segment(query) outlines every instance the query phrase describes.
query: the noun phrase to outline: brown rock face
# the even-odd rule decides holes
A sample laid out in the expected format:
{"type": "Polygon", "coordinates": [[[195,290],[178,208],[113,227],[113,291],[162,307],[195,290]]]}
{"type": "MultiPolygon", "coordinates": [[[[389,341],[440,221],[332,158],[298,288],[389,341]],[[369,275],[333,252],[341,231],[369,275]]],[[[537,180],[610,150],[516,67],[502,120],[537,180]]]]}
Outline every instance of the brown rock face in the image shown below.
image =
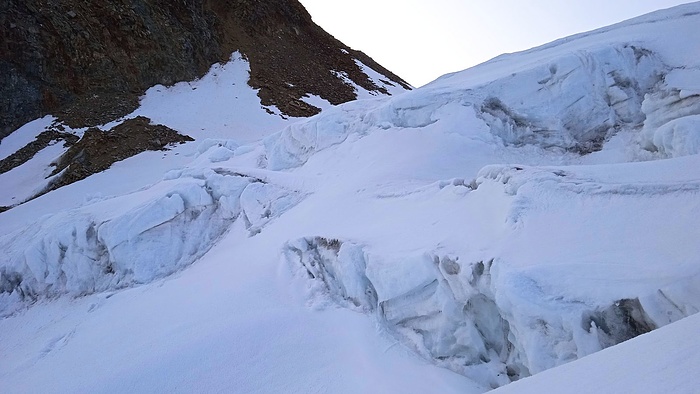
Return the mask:
{"type": "Polygon", "coordinates": [[[42,194],[47,192],[83,179],[93,174],[106,170],[114,163],[148,150],[166,150],[169,145],[194,140],[190,137],[181,135],[166,126],[150,124],[150,119],[140,116],[135,118],[127,120],[106,132],[93,128],[86,130],[84,136],[79,141],[72,144],[68,150],[58,161],[52,175],[63,173],[42,194]]]}
{"type": "Polygon", "coordinates": [[[178,81],[194,79],[203,75],[212,64],[228,60],[232,52],[240,51],[249,59],[251,70],[250,86],[258,88],[263,105],[276,105],[287,115],[307,116],[319,111],[298,99],[309,92],[337,104],[356,98],[353,89],[330,72],[343,72],[358,85],[370,90],[382,91],[363,74],[352,59],[357,59],[386,76],[389,82],[409,88],[407,84],[362,53],[350,49],[317,26],[297,0],[115,0],[111,1],[49,0],[5,0],[0,3],[0,139],[28,121],[51,112],[72,127],[91,126],[107,122],[129,113],[138,106],[138,97],[148,88],[157,84],[170,85],[178,81]]]}

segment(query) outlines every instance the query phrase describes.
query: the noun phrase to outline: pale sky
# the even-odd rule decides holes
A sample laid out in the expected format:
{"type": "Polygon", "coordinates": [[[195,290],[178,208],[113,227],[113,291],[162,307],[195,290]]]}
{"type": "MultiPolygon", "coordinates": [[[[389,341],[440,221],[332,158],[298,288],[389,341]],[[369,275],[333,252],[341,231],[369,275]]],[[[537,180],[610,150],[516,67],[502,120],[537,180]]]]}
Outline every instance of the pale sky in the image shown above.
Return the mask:
{"type": "Polygon", "coordinates": [[[446,0],[299,0],[307,9],[316,23],[350,47],[360,50],[416,87],[421,86],[444,74],[465,69],[501,54],[523,50],[567,36],[605,26],[653,11],[690,2],[667,0],[446,0]]]}

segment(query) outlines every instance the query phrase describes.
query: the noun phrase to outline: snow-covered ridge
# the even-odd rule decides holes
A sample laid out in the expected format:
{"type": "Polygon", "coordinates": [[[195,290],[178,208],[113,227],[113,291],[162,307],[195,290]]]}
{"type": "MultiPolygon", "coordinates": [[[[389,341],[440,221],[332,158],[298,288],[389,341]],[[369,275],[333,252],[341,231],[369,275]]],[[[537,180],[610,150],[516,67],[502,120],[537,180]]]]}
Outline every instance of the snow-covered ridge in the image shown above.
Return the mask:
{"type": "Polygon", "coordinates": [[[475,74],[486,65],[465,71],[463,81],[449,79],[452,84],[439,81],[415,92],[408,92],[398,97],[382,100],[373,105],[366,103],[351,103],[307,121],[294,124],[265,140],[268,168],[277,170],[301,165],[315,152],[344,141],[350,134],[365,135],[372,131],[393,128],[421,128],[459,111],[473,111],[505,145],[534,145],[548,149],[558,149],[585,154],[600,150],[605,142],[617,134],[635,133],[634,146],[630,146],[627,160],[671,157],[698,153],[699,140],[696,115],[700,114],[700,91],[695,85],[696,68],[673,66],[664,53],[644,47],[645,43],[636,41],[580,46],[575,53],[562,51],[546,61],[513,68],[514,72],[502,78],[484,83],[468,78],[470,74],[475,74]]]}
{"type": "MultiPolygon", "coordinates": [[[[464,261],[464,256],[435,244],[434,250],[403,258],[398,277],[377,268],[375,261],[387,259],[363,250],[362,243],[323,236],[305,237],[287,244],[284,254],[292,267],[311,279],[311,299],[327,297],[342,306],[371,314],[389,331],[423,356],[492,388],[584,356],[700,311],[698,256],[693,219],[699,214],[700,174],[690,169],[697,168],[697,156],[687,160],[596,167],[538,167],[493,165],[482,168],[474,181],[444,182],[477,194],[482,184],[501,184],[503,194],[512,197],[504,217],[490,217],[490,221],[504,220],[511,229],[491,250],[498,252],[464,261]],[[548,245],[558,239],[565,248],[548,245]],[[615,242],[633,249],[624,251],[615,242]]],[[[678,65],[678,55],[659,45],[654,33],[628,41],[590,40],[594,33],[559,42],[577,48],[573,54],[553,44],[522,55],[549,53],[549,58],[521,66],[516,60],[512,73],[494,81],[480,82],[477,73],[498,60],[446,78],[424,88],[359,111],[353,105],[289,128],[266,140],[267,168],[280,169],[301,166],[317,152],[351,139],[350,143],[383,130],[421,129],[428,134],[462,111],[476,118],[507,147],[535,146],[548,151],[588,153],[604,149],[608,140],[624,137],[629,143],[614,161],[629,161],[697,155],[700,133],[696,63],[678,65]]],[[[681,19],[686,28],[699,21],[695,11],[679,17],[646,18],[620,27],[666,23],[665,39],[681,19]]],[[[431,188],[388,195],[398,199],[429,195],[431,188]]],[[[595,162],[595,154],[581,160],[595,162]]]]}

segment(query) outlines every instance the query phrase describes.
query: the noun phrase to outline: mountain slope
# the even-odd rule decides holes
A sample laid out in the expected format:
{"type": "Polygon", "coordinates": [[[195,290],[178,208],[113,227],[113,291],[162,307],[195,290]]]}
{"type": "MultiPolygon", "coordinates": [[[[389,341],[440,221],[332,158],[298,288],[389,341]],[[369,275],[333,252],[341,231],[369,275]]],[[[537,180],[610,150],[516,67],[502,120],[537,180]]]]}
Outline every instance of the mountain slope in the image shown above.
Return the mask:
{"type": "Polygon", "coordinates": [[[0,125],[0,140],[25,122],[49,114],[56,114],[72,128],[100,125],[127,114],[137,108],[139,95],[153,85],[169,85],[203,76],[212,64],[226,61],[234,51],[241,51],[251,62],[251,86],[258,90],[264,106],[274,105],[289,116],[310,116],[320,110],[299,100],[307,94],[320,96],[336,105],[356,98],[352,88],[330,72],[344,73],[350,80],[368,90],[386,92],[385,87],[375,84],[353,60],[356,59],[386,76],[387,84],[408,87],[406,83],[359,52],[351,50],[315,25],[304,8],[297,1],[213,0],[190,0],[175,3],[149,0],[113,2],[101,5],[70,1],[58,3],[33,0],[4,2],[0,14],[0,26],[4,40],[0,58],[2,103],[0,125]]]}
{"type": "MultiPolygon", "coordinates": [[[[134,175],[116,168],[52,192],[0,214],[0,307],[6,316],[0,323],[0,341],[10,349],[0,375],[11,391],[117,391],[125,385],[135,391],[221,390],[306,392],[409,391],[483,392],[589,355],[699,312],[700,266],[698,259],[700,102],[697,84],[700,2],[663,11],[520,53],[504,56],[400,95],[346,103],[290,125],[256,143],[205,140],[189,162],[147,187],[112,198],[96,196],[86,201],[79,189],[88,182],[110,188],[134,175]]],[[[695,388],[698,381],[691,376],[678,390],[695,388]]],[[[686,334],[698,319],[682,321],[686,334]]]]}
{"type": "MultiPolygon", "coordinates": [[[[3,3],[0,22],[4,50],[0,52],[0,93],[3,97],[0,124],[0,178],[17,188],[6,188],[0,196],[0,209],[5,210],[67,184],[83,179],[143,151],[167,151],[172,143],[207,139],[233,138],[239,143],[256,141],[301,118],[318,113],[322,108],[360,98],[397,94],[411,87],[362,53],[352,50],[315,25],[303,7],[297,1],[188,1],[175,3],[148,0],[101,5],[78,2],[49,3],[38,1],[3,3]],[[92,142],[74,145],[88,131],[92,142]],[[141,122],[130,120],[140,116],[147,118],[141,122]]],[[[193,154],[197,148],[191,146],[176,154],[193,154]]]]}

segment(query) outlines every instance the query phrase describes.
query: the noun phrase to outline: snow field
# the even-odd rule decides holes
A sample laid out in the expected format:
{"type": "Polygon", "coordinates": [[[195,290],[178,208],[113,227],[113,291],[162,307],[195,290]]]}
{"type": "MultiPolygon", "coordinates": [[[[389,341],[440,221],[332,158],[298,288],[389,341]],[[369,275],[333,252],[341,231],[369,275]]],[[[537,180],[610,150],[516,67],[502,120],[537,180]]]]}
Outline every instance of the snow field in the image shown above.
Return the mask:
{"type": "MultiPolygon", "coordinates": [[[[204,141],[190,165],[167,173],[163,182],[117,198],[100,198],[41,219],[2,237],[2,308],[12,316],[0,321],[0,341],[13,349],[7,364],[0,365],[0,378],[14,391],[88,388],[103,392],[118,391],[104,382],[120,381],[136,392],[189,389],[302,392],[413,391],[485,391],[567,363],[643,334],[627,343],[639,343],[655,333],[644,333],[666,325],[688,339],[697,319],[676,322],[700,309],[700,271],[697,223],[700,218],[697,84],[695,71],[700,3],[676,8],[488,62],[395,97],[357,101],[328,109],[314,118],[294,123],[254,144],[214,137],[204,141]],[[84,358],[85,349],[96,349],[95,362],[76,372],[65,369],[84,358]],[[61,294],[80,295],[104,291],[73,300],[43,301],[61,294]],[[110,328],[108,341],[95,339],[110,328]]],[[[32,202],[0,215],[0,222],[10,217],[32,218],[32,202]]],[[[691,392],[696,384],[692,377],[672,387],[691,392]]],[[[672,383],[661,378],[647,387],[658,392],[672,383]]],[[[636,376],[616,367],[621,382],[636,376]]],[[[60,197],[52,192],[40,201],[43,205],[60,197]]],[[[600,356],[604,366],[620,356],[600,356]]],[[[644,341],[643,350],[664,351],[644,341]]]]}

